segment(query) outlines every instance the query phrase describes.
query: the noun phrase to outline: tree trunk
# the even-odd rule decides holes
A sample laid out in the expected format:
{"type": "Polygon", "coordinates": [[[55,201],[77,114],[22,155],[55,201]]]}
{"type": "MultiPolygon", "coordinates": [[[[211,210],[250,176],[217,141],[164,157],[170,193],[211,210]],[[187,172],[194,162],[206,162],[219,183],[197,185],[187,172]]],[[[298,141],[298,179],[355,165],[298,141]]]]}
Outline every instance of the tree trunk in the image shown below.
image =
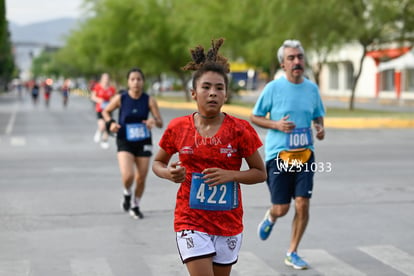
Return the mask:
{"type": "Polygon", "coordinates": [[[319,87],[320,83],[320,77],[322,68],[322,64],[323,63],[319,62],[314,66],[313,65],[312,69],[314,77],[315,82],[318,87],[319,87]]]}
{"type": "Polygon", "coordinates": [[[349,110],[354,110],[354,105],[355,93],[356,87],[362,71],[363,63],[364,60],[366,55],[367,49],[367,45],[363,44],[361,44],[363,48],[363,52],[359,62],[359,69],[356,75],[354,75],[353,80],[351,94],[349,104],[349,110]]]}
{"type": "Polygon", "coordinates": [[[188,88],[187,85],[187,84],[190,79],[191,78],[188,78],[186,74],[185,74],[180,71],[181,72],[177,72],[179,78],[181,82],[183,91],[185,95],[186,102],[191,102],[191,93],[188,88]]]}

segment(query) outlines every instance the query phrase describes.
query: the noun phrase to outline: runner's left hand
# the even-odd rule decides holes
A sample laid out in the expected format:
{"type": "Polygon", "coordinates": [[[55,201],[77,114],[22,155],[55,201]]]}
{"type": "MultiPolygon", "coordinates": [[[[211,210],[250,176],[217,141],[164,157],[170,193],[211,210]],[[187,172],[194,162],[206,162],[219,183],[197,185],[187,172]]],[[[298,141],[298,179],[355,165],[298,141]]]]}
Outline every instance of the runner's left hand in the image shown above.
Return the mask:
{"type": "Polygon", "coordinates": [[[225,183],[234,180],[234,171],[221,169],[219,168],[208,168],[202,171],[202,173],[206,175],[203,178],[205,183],[209,185],[209,186],[213,186],[225,183]]]}
{"type": "Polygon", "coordinates": [[[322,125],[318,124],[314,124],[315,130],[317,131],[316,134],[316,138],[320,140],[323,140],[325,135],[324,127],[322,125]]]}

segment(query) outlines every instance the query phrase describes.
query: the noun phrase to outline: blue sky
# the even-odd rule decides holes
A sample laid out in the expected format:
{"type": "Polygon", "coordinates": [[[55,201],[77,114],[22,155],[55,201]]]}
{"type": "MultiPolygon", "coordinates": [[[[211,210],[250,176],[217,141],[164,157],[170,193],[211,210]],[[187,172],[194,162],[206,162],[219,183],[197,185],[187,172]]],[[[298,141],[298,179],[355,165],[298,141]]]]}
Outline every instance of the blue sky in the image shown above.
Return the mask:
{"type": "Polygon", "coordinates": [[[26,24],[39,22],[57,18],[66,17],[72,17],[79,18],[81,15],[81,11],[80,7],[83,1],[84,0],[6,0],[6,17],[8,21],[22,25],[26,24]]]}

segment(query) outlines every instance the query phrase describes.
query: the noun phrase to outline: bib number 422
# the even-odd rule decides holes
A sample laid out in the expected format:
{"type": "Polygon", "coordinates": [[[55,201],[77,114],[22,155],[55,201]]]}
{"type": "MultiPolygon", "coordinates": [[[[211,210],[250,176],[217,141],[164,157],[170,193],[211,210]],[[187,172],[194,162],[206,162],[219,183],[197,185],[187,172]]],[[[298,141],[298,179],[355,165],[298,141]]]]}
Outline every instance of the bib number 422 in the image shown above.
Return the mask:
{"type": "Polygon", "coordinates": [[[230,210],[238,207],[238,203],[237,184],[233,182],[229,182],[222,184],[214,186],[210,186],[204,182],[202,178],[204,175],[200,173],[192,173],[192,179],[190,195],[190,207],[194,209],[215,210],[230,210]]]}

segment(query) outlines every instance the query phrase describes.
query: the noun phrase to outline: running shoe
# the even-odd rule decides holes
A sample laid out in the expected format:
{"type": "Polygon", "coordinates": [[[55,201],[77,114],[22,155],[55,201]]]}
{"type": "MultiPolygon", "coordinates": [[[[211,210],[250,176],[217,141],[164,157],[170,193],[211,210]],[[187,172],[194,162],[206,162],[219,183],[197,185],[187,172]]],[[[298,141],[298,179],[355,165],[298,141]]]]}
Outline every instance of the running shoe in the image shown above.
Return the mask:
{"type": "Polygon", "coordinates": [[[121,205],[124,211],[127,212],[131,209],[130,208],[131,195],[124,195],[123,201],[122,201],[121,205]]]}
{"type": "Polygon", "coordinates": [[[109,147],[109,143],[107,141],[103,141],[100,143],[101,147],[101,148],[106,149],[110,148],[109,147]]]}
{"type": "Polygon", "coordinates": [[[100,131],[97,130],[94,136],[94,141],[95,143],[99,143],[101,138],[101,134],[100,131]]]}
{"type": "Polygon", "coordinates": [[[142,213],[140,211],[139,207],[137,206],[134,207],[129,210],[130,215],[134,218],[137,219],[142,219],[144,217],[142,213]]]}
{"type": "Polygon", "coordinates": [[[289,256],[286,256],[285,261],[284,259],[285,264],[299,270],[307,269],[310,266],[299,256],[298,256],[296,252],[292,252],[289,256]]]}
{"type": "Polygon", "coordinates": [[[266,240],[269,236],[275,223],[270,221],[269,218],[270,214],[270,210],[267,210],[267,211],[264,218],[260,224],[258,226],[258,235],[261,240],[266,240]]]}

